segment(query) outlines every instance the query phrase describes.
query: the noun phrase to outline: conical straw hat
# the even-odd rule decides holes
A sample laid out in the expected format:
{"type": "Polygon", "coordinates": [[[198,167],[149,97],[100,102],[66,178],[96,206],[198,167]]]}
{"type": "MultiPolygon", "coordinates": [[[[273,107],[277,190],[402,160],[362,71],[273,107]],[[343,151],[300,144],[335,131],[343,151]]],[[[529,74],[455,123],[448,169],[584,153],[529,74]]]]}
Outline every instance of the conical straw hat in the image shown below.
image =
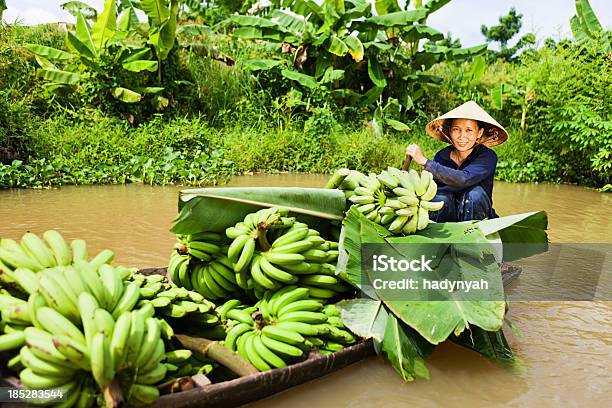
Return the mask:
{"type": "Polygon", "coordinates": [[[484,130],[481,142],[484,146],[491,147],[500,144],[506,141],[509,136],[507,131],[493,118],[474,101],[469,101],[433,120],[427,124],[426,129],[427,133],[434,138],[451,144],[450,133],[450,126],[453,119],[470,119],[479,121],[484,126],[484,130]]]}

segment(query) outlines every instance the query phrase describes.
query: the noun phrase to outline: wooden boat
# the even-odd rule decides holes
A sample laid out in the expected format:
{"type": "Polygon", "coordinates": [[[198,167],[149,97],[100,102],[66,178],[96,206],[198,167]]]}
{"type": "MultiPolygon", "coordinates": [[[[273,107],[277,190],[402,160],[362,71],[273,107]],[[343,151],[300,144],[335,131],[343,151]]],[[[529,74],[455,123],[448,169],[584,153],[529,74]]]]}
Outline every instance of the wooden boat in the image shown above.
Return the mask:
{"type": "MultiPolygon", "coordinates": [[[[305,360],[291,365],[285,368],[275,369],[217,383],[202,383],[194,377],[188,385],[191,389],[162,395],[151,407],[158,408],[170,407],[175,408],[182,408],[233,407],[262,399],[293,387],[321,377],[360,361],[375,354],[372,341],[365,340],[327,356],[322,355],[315,351],[311,352],[305,360]]],[[[522,270],[520,266],[512,264],[502,264],[502,275],[504,286],[507,286],[521,274],[522,270]]],[[[19,386],[19,379],[3,375],[0,379],[0,386],[19,386]]],[[[139,271],[144,274],[166,274],[166,267],[148,268],[139,271]]]]}

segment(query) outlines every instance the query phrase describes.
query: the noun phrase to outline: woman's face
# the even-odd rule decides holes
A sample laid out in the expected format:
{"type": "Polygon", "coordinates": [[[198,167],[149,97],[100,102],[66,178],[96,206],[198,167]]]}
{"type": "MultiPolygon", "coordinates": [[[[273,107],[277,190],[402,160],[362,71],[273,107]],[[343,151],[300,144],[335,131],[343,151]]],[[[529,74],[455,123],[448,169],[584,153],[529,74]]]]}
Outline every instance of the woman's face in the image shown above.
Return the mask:
{"type": "Polygon", "coordinates": [[[484,129],[480,128],[477,121],[470,119],[453,119],[450,129],[450,135],[454,146],[457,150],[462,152],[471,150],[474,146],[477,140],[482,136],[484,129]]]}

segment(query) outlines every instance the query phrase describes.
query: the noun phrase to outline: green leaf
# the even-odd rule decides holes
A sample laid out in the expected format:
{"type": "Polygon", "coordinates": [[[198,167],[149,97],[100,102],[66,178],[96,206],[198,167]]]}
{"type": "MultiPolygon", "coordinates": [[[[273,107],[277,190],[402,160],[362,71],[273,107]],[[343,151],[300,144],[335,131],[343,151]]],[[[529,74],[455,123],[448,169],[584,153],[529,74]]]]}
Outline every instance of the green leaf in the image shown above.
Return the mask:
{"type": "Polygon", "coordinates": [[[409,126],[402,122],[392,119],[385,119],[385,122],[394,129],[398,131],[402,131],[405,132],[410,130],[409,126]]]}
{"type": "Polygon", "coordinates": [[[340,16],[344,14],[345,12],[345,7],[344,0],[329,0],[325,1],[326,4],[330,4],[334,11],[340,16]]]}
{"type": "Polygon", "coordinates": [[[102,12],[98,17],[92,28],[93,31],[92,38],[95,48],[100,52],[105,49],[106,44],[115,34],[117,28],[116,23],[115,0],[106,0],[104,4],[104,8],[102,12]]]}
{"type": "Polygon", "coordinates": [[[387,86],[387,82],[381,65],[377,60],[375,56],[373,56],[368,59],[368,73],[370,78],[376,87],[383,88],[387,86]]]}
{"type": "Polygon", "coordinates": [[[365,93],[362,99],[360,104],[365,107],[370,106],[379,99],[380,95],[382,95],[383,91],[384,91],[384,87],[378,87],[374,86],[365,93]]]}
{"type": "MultiPolygon", "coordinates": [[[[449,249],[466,250],[475,244],[483,245],[489,242],[483,232],[491,234],[498,233],[507,237],[504,242],[528,239],[524,229],[542,229],[546,225],[539,212],[477,222],[455,223],[433,223],[417,234],[404,237],[394,237],[385,228],[368,220],[354,208],[350,208],[343,223],[343,237],[337,270],[341,277],[353,285],[360,288],[366,295],[374,299],[379,299],[380,292],[375,290],[369,285],[364,285],[361,267],[361,245],[365,243],[391,244],[403,259],[414,259],[423,254],[430,248],[441,251],[447,243],[449,249]],[[412,244],[399,246],[394,244],[412,244]],[[481,229],[479,223],[484,223],[481,229]]],[[[466,328],[476,326],[488,331],[500,330],[503,320],[506,303],[502,300],[480,301],[406,301],[388,300],[382,299],[392,313],[414,329],[428,341],[433,344],[438,344],[453,333],[460,335],[466,328]],[[438,318],[432,319],[432,315],[438,318]]],[[[442,271],[452,262],[459,262],[462,280],[472,280],[487,275],[490,286],[498,292],[499,299],[503,299],[503,290],[499,265],[491,256],[484,257],[481,263],[472,264],[460,257],[448,257],[454,252],[446,250],[443,257],[433,258],[440,260],[433,273],[438,270],[442,271]]]]}
{"type": "Polygon", "coordinates": [[[128,103],[134,103],[138,102],[142,99],[142,95],[136,92],[126,88],[121,87],[113,88],[112,94],[115,98],[123,102],[128,103]]]}
{"type": "Polygon", "coordinates": [[[70,1],[60,5],[61,9],[65,10],[72,15],[76,17],[78,14],[80,11],[86,19],[94,19],[97,17],[97,13],[96,9],[80,1],[70,1]]]}
{"type": "Polygon", "coordinates": [[[329,40],[328,51],[333,54],[339,56],[344,56],[349,50],[348,46],[337,36],[336,35],[332,35],[329,40]]]}
{"type": "Polygon", "coordinates": [[[350,35],[344,39],[344,42],[348,48],[348,51],[352,57],[355,62],[359,62],[363,60],[364,56],[364,47],[362,43],[356,35],[350,35]]]}
{"type": "Polygon", "coordinates": [[[576,8],[578,15],[580,19],[584,24],[585,31],[593,38],[602,32],[602,27],[593,10],[590,5],[589,0],[576,0],[576,8]]]}
{"type": "Polygon", "coordinates": [[[271,40],[279,42],[285,41],[292,42],[294,38],[293,36],[278,30],[274,29],[267,28],[249,27],[240,27],[233,31],[232,35],[237,38],[257,40],[258,39],[267,40],[271,40]]]}
{"type": "Polygon", "coordinates": [[[241,26],[249,26],[261,28],[273,28],[280,29],[279,25],[265,18],[255,16],[237,15],[231,15],[231,21],[241,26]]]}
{"type": "Polygon", "coordinates": [[[147,15],[153,24],[158,25],[162,24],[169,18],[170,14],[170,9],[167,4],[167,0],[140,0],[140,7],[147,15]]]}
{"type": "Polygon", "coordinates": [[[69,41],[78,51],[81,55],[90,58],[89,55],[97,56],[98,52],[95,46],[92,36],[91,29],[84,17],[79,11],[77,14],[77,19],[75,33],[74,37],[81,43],[82,43],[85,48],[89,50],[89,52],[82,50],[70,41],[70,37],[72,36],[72,33],[68,32],[67,37],[69,41]]]}
{"type": "Polygon", "coordinates": [[[570,20],[570,25],[574,39],[577,43],[581,43],[589,39],[588,33],[585,30],[583,25],[578,17],[579,16],[574,15],[570,20]]]}
{"type": "Polygon", "coordinates": [[[39,56],[54,60],[59,60],[64,61],[69,60],[75,57],[73,54],[54,48],[46,46],[35,44],[25,44],[24,46],[33,53],[39,56]]]}
{"type": "Polygon", "coordinates": [[[245,70],[255,71],[262,70],[268,70],[280,65],[285,62],[282,60],[260,59],[253,59],[249,60],[246,60],[241,63],[241,68],[245,70]]]}
{"type": "Polygon", "coordinates": [[[166,88],[160,87],[143,87],[139,88],[135,88],[135,91],[141,94],[157,94],[163,91],[166,88]]]}
{"type": "Polygon", "coordinates": [[[133,51],[133,50],[125,57],[120,60],[125,63],[135,61],[151,58],[151,52],[150,48],[146,47],[148,48],[143,48],[139,50],[133,51]]]}
{"type": "Polygon", "coordinates": [[[451,336],[450,340],[457,344],[475,351],[495,361],[508,362],[515,360],[512,350],[509,345],[502,330],[499,330],[494,332],[486,331],[476,326],[472,326],[458,336],[451,336]]]}
{"type": "Polygon", "coordinates": [[[438,41],[443,39],[444,35],[439,31],[433,28],[426,25],[420,24],[410,26],[403,30],[402,34],[402,38],[404,41],[411,42],[417,41],[421,39],[427,39],[431,41],[438,41]]]}
{"type": "Polygon", "coordinates": [[[303,86],[311,89],[315,89],[319,87],[319,83],[314,77],[294,71],[289,69],[285,69],[280,72],[284,77],[297,82],[303,86]]]}
{"type": "Polygon", "coordinates": [[[503,108],[503,101],[504,85],[505,84],[501,83],[491,89],[491,97],[493,104],[494,108],[498,110],[502,110],[503,108]]]}
{"type": "Polygon", "coordinates": [[[53,69],[57,69],[57,67],[47,59],[44,57],[35,54],[35,58],[41,68],[45,68],[45,69],[49,68],[53,69]]]}
{"type": "Polygon", "coordinates": [[[123,68],[129,71],[134,72],[139,72],[144,71],[155,72],[158,68],[158,61],[150,60],[137,60],[135,61],[125,62],[122,64],[123,68]]]}
{"type": "Polygon", "coordinates": [[[450,2],[452,0],[431,0],[424,6],[428,11],[428,15],[436,11],[450,2]]]}
{"type": "Polygon", "coordinates": [[[344,300],[336,304],[337,309],[339,309],[342,322],[354,333],[363,338],[371,338],[375,341],[375,346],[379,347],[383,340],[387,324],[388,314],[383,305],[379,300],[358,298],[354,299],[344,300]]]}
{"type": "Polygon", "coordinates": [[[422,353],[425,353],[420,349],[418,341],[413,338],[412,334],[409,328],[405,327],[393,314],[389,314],[382,344],[381,354],[384,355],[394,368],[402,377],[406,381],[411,381],[417,378],[429,379],[429,372],[425,365],[422,353]]]}
{"type": "Polygon", "coordinates": [[[345,71],[343,70],[334,70],[334,69],[330,67],[325,72],[323,77],[320,82],[321,84],[332,83],[339,80],[343,79],[345,71]]]}
{"type": "Polygon", "coordinates": [[[427,16],[427,9],[419,9],[407,11],[402,11],[375,16],[370,17],[365,20],[365,22],[379,26],[386,27],[395,27],[408,25],[418,21],[427,16]]]}
{"type": "Polygon", "coordinates": [[[195,36],[207,34],[211,32],[210,27],[202,24],[186,24],[181,26],[177,29],[177,33],[187,35],[195,36]]]}
{"type": "Polygon", "coordinates": [[[377,12],[378,16],[379,15],[389,14],[388,13],[401,11],[401,9],[398,4],[396,0],[375,0],[375,8],[377,12]]]}
{"type": "Polygon", "coordinates": [[[78,53],[80,58],[84,58],[86,59],[93,60],[97,58],[97,55],[87,46],[81,41],[73,34],[70,32],[66,32],[66,42],[68,46],[78,53]]]}
{"type": "Polygon", "coordinates": [[[60,84],[70,85],[74,85],[78,83],[82,79],[81,75],[75,73],[52,68],[46,68],[41,70],[43,78],[49,81],[54,82],[60,84]]]}
{"type": "Polygon", "coordinates": [[[182,190],[179,202],[180,214],[171,230],[175,234],[187,234],[200,231],[204,229],[212,231],[223,231],[229,226],[241,221],[247,214],[263,207],[282,206],[296,213],[327,220],[342,220],[345,201],[343,193],[339,190],[331,189],[272,187],[252,187],[250,188],[211,188],[182,190]]]}
{"type": "Polygon", "coordinates": [[[178,0],[171,0],[170,14],[168,19],[162,26],[160,33],[159,45],[158,56],[159,60],[165,60],[170,52],[174,46],[176,35],[177,22],[178,10],[178,0]]]}
{"type": "Polygon", "coordinates": [[[461,87],[466,87],[472,83],[477,82],[481,79],[484,74],[486,70],[486,62],[483,56],[479,56],[474,59],[471,65],[469,70],[465,75],[461,83],[461,87]]]}

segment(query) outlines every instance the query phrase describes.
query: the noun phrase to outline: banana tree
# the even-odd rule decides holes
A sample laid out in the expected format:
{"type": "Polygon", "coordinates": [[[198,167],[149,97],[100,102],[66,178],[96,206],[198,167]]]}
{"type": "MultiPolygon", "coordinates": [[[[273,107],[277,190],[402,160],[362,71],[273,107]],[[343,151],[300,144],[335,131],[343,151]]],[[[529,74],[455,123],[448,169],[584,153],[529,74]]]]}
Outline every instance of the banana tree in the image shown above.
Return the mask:
{"type": "Polygon", "coordinates": [[[43,85],[47,90],[54,92],[71,92],[82,86],[92,85],[96,89],[108,90],[113,97],[125,103],[135,103],[140,101],[147,95],[155,95],[161,104],[167,98],[157,95],[165,89],[161,85],[161,66],[174,44],[176,28],[176,9],[178,5],[173,1],[169,7],[163,0],[151,1],[144,0],[139,3],[129,0],[121,0],[118,15],[115,0],[105,0],[103,11],[96,16],[94,24],[90,25],[78,1],[70,5],[76,16],[75,30],[67,32],[65,41],[66,51],[36,44],[26,44],[26,48],[32,52],[40,66],[39,73],[47,82],[43,85]],[[136,3],[149,15],[150,23],[149,31],[145,31],[140,27],[136,11],[136,3]],[[157,73],[158,86],[151,86],[146,77],[139,76],[137,82],[131,73],[147,73],[157,73]],[[138,87],[133,87],[132,82],[143,83],[138,87]]]}
{"type": "Polygon", "coordinates": [[[583,43],[588,41],[599,40],[605,53],[612,52],[612,47],[610,41],[610,34],[603,29],[588,0],[575,0],[576,9],[576,13],[570,20],[571,29],[575,40],[579,43],[583,43]]]}
{"type": "Polygon", "coordinates": [[[372,107],[382,96],[385,100],[390,97],[398,98],[405,108],[412,108],[414,100],[424,95],[427,85],[440,83],[442,79],[423,73],[429,68],[442,60],[470,58],[485,50],[487,45],[465,49],[453,49],[432,46],[422,47],[421,40],[437,41],[444,38],[443,34],[425,24],[427,17],[451,0],[432,0],[423,6],[403,11],[396,0],[379,0],[374,2],[377,14],[372,14],[372,2],[365,0],[326,0],[321,3],[312,0],[287,0],[282,3],[283,8],[275,10],[266,17],[237,15],[231,17],[234,37],[247,40],[263,40],[277,45],[280,52],[276,59],[244,61],[244,66],[255,66],[258,70],[281,69],[282,75],[300,86],[312,87],[331,72],[335,72],[336,79],[325,83],[331,95],[346,102],[356,102],[365,107],[372,107]],[[306,81],[302,75],[313,78],[306,81]]]}

